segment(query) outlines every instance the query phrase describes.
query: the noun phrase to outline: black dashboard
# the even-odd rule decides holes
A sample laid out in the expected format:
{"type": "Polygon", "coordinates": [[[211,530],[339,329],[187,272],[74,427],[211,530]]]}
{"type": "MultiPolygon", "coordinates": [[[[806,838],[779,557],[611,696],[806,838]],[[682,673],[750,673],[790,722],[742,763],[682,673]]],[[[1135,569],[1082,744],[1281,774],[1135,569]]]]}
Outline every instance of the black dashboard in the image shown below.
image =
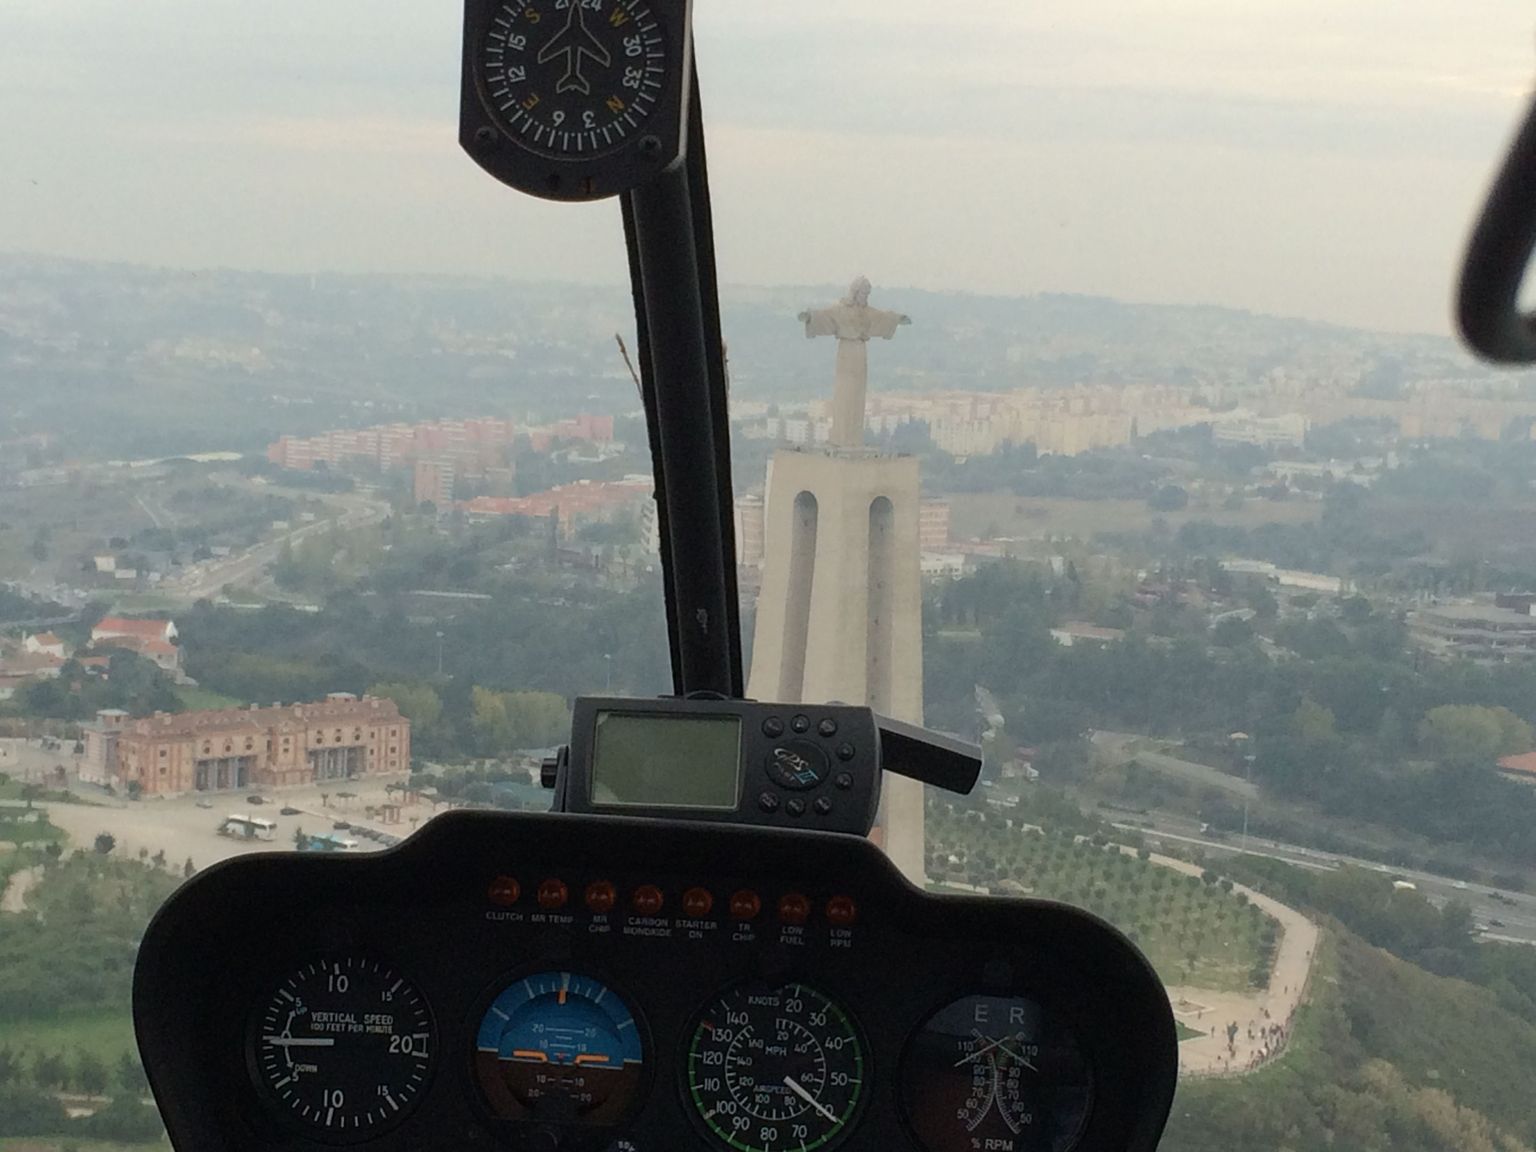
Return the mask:
{"type": "Polygon", "coordinates": [[[207,868],[168,901],[145,935],[135,976],[134,1019],[143,1061],[174,1146],[185,1152],[362,1148],[401,1152],[491,1149],[587,1152],[831,1152],[834,1148],[955,1152],[1056,1152],[1155,1148],[1170,1106],[1176,1075],[1175,1029],[1165,992],[1140,954],[1116,929],[1070,906],[1030,900],[924,894],[907,883],[873,844],[854,836],[613,817],[459,812],[436,817],[398,848],[363,857],[262,854],[207,868]]]}

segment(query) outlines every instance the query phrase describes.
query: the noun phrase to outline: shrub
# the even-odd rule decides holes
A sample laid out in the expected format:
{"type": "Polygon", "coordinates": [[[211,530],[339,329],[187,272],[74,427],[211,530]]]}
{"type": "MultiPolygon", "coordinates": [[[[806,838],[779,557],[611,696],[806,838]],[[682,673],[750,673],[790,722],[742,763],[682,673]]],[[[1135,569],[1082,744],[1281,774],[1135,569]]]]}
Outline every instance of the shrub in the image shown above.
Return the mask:
{"type": "Polygon", "coordinates": [[[13,1085],[0,1087],[0,1136],[34,1136],[56,1134],[65,1130],[69,1118],[60,1102],[51,1094],[44,1091],[13,1085]]]}

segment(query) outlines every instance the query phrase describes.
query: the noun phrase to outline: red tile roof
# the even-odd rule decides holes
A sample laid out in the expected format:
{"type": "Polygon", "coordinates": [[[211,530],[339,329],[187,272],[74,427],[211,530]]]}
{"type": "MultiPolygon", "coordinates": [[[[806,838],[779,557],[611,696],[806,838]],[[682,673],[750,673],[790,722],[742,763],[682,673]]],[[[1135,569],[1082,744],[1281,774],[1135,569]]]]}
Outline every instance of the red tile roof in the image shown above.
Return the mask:
{"type": "Polygon", "coordinates": [[[381,723],[408,723],[392,699],[365,696],[361,698],[330,699],[287,706],[258,707],[203,710],[176,714],[162,713],[132,720],[124,731],[138,736],[186,737],[207,731],[258,731],[269,726],[280,729],[335,724],[381,723]]]}
{"type": "Polygon", "coordinates": [[[1518,755],[1507,756],[1498,760],[1497,765],[1500,770],[1515,774],[1528,775],[1536,775],[1536,751],[1518,755]]]}
{"type": "Polygon", "coordinates": [[[126,637],[131,636],[146,639],[168,639],[174,632],[174,622],[164,619],[138,619],[108,616],[99,621],[92,629],[92,639],[116,636],[126,637]]]}

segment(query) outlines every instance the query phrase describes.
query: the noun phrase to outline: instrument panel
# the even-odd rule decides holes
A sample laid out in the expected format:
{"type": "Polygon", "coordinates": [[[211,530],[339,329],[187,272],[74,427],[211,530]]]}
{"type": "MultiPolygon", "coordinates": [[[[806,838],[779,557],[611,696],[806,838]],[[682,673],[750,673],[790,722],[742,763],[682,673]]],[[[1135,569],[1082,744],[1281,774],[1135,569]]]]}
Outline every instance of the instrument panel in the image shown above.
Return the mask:
{"type": "Polygon", "coordinates": [[[391,1152],[482,1149],[539,1152],[830,1152],[834,1149],[903,1149],[915,1152],[1048,1152],[1155,1148],[1171,1102],[1177,1062],[1168,1000],[1142,956],[1117,931],[1079,910],[1041,901],[925,894],[907,884],[874,845],[852,836],[613,817],[462,812],[437,817],[400,846],[368,857],[245,856],[203,871],[169,900],[146,934],[135,975],[134,1018],[144,1064],[173,1142],[182,1152],[259,1149],[307,1152],[348,1146],[391,1152]]]}

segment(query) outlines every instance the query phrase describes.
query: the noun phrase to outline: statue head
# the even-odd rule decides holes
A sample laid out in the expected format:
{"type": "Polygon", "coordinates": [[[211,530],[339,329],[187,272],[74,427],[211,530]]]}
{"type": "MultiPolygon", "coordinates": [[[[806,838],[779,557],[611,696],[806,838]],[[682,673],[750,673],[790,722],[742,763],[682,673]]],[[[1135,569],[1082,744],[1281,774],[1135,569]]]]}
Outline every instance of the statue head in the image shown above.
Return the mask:
{"type": "Polygon", "coordinates": [[[868,306],[872,286],[867,277],[860,275],[851,284],[849,294],[844,303],[860,307],[868,306]]]}

